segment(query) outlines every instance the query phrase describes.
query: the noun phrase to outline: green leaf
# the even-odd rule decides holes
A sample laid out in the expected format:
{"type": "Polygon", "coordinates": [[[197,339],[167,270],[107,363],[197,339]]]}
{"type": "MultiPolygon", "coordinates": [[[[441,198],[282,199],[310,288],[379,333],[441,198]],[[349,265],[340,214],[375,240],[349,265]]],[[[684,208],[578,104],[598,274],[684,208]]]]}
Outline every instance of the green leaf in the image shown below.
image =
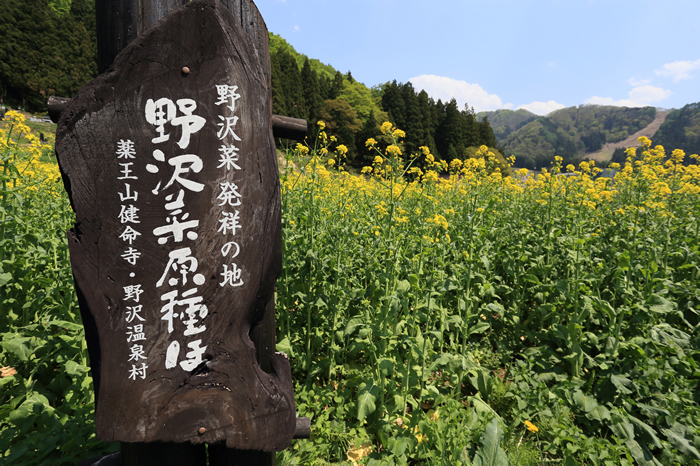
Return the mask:
{"type": "Polygon", "coordinates": [[[586,417],[591,420],[606,421],[611,421],[610,411],[603,405],[598,404],[596,407],[586,414],[586,417]]]}
{"type": "Polygon", "coordinates": [[[376,409],[376,402],[379,391],[379,387],[375,384],[373,379],[371,377],[367,382],[360,385],[358,395],[358,413],[357,418],[360,422],[367,416],[373,413],[376,409]]]}
{"type": "Polygon", "coordinates": [[[30,338],[28,337],[17,337],[7,341],[3,341],[2,346],[5,350],[17,356],[21,361],[27,361],[32,352],[28,345],[30,338]]]}
{"type": "Polygon", "coordinates": [[[598,404],[595,398],[590,396],[585,395],[581,390],[576,390],[573,395],[573,399],[578,408],[582,409],[586,413],[593,411],[598,405],[598,404]]]}
{"type": "Polygon", "coordinates": [[[485,308],[491,315],[496,314],[502,317],[505,315],[505,310],[502,305],[501,305],[497,303],[489,303],[485,308]]]}
{"type": "Polygon", "coordinates": [[[631,384],[631,380],[623,376],[612,374],[610,378],[611,381],[618,391],[623,394],[630,394],[633,392],[625,386],[631,384]]]}
{"type": "Polygon", "coordinates": [[[641,409],[644,414],[649,417],[666,416],[670,416],[670,412],[665,409],[653,406],[642,403],[637,403],[637,407],[641,409]]]}
{"type": "Polygon", "coordinates": [[[378,361],[378,366],[380,371],[385,377],[389,377],[392,375],[393,371],[393,364],[391,360],[389,359],[383,358],[378,361]]]}
{"type": "Polygon", "coordinates": [[[629,440],[634,439],[634,428],[632,424],[623,419],[620,422],[612,424],[609,426],[615,435],[621,439],[625,440],[629,440]]]}
{"type": "Polygon", "coordinates": [[[660,296],[656,295],[652,295],[648,302],[650,310],[655,313],[664,314],[674,311],[674,304],[670,301],[660,296]]]}
{"type": "Polygon", "coordinates": [[[74,323],[62,320],[50,320],[47,325],[50,326],[54,326],[73,331],[79,331],[83,330],[83,325],[74,323]]]}
{"type": "Polygon", "coordinates": [[[668,441],[674,445],[680,451],[684,454],[693,458],[700,461],[700,453],[688,440],[681,436],[671,430],[662,428],[661,430],[666,437],[668,441]]]}
{"type": "Polygon", "coordinates": [[[469,332],[469,335],[482,333],[489,329],[490,328],[490,324],[485,322],[481,322],[472,327],[469,332]]]}
{"type": "Polygon", "coordinates": [[[68,360],[65,365],[67,373],[72,376],[81,375],[87,372],[88,368],[75,362],[76,361],[68,360]]]}
{"type": "Polygon", "coordinates": [[[490,396],[492,389],[493,385],[493,381],[490,375],[485,371],[480,371],[476,377],[469,377],[472,384],[481,394],[483,398],[488,400],[490,396]]]}
{"type": "Polygon", "coordinates": [[[411,288],[411,284],[410,282],[405,280],[400,280],[397,286],[397,291],[401,294],[406,294],[411,288]]]}
{"type": "Polygon", "coordinates": [[[430,371],[432,371],[437,368],[446,366],[450,364],[453,358],[452,354],[448,353],[443,353],[440,357],[433,362],[430,367],[430,371]]]}
{"type": "Polygon", "coordinates": [[[486,429],[480,440],[481,445],[473,461],[474,466],[508,466],[508,459],[504,450],[500,447],[500,443],[503,436],[503,431],[500,427],[497,419],[493,418],[486,427],[486,429]]]}
{"type": "Polygon", "coordinates": [[[630,439],[625,442],[625,444],[629,449],[631,454],[639,465],[644,466],[661,466],[661,464],[656,460],[652,454],[644,444],[639,444],[636,440],[630,439]]]}
{"type": "Polygon", "coordinates": [[[668,347],[670,346],[677,345],[681,347],[687,347],[690,342],[690,336],[686,333],[679,330],[666,323],[655,325],[651,330],[650,335],[652,340],[658,344],[668,347]]]}
{"type": "Polygon", "coordinates": [[[364,325],[362,321],[362,317],[358,316],[350,319],[347,324],[344,333],[346,337],[350,335],[359,327],[364,325]]]}
{"type": "Polygon", "coordinates": [[[663,447],[658,438],[654,429],[645,423],[634,416],[628,415],[628,417],[631,422],[635,427],[638,433],[639,433],[644,437],[651,440],[655,447],[661,449],[663,447]]]}
{"type": "Polygon", "coordinates": [[[0,273],[0,286],[2,286],[9,282],[12,278],[12,275],[9,273],[0,273]]]}
{"type": "Polygon", "coordinates": [[[290,342],[288,338],[289,337],[286,337],[276,344],[276,351],[285,353],[289,356],[293,356],[293,350],[290,342]]]}
{"type": "Polygon", "coordinates": [[[314,304],[315,307],[320,308],[327,308],[327,304],[319,297],[314,304]]]}
{"type": "Polygon", "coordinates": [[[12,422],[15,426],[20,427],[25,420],[32,414],[32,405],[23,403],[20,407],[10,413],[9,418],[10,422],[12,422]]]}
{"type": "Polygon", "coordinates": [[[502,420],[500,416],[486,403],[477,395],[477,396],[468,397],[468,401],[473,405],[477,413],[481,414],[486,413],[486,414],[495,416],[497,419],[502,420]]]}
{"type": "Polygon", "coordinates": [[[618,268],[623,271],[625,271],[629,269],[630,265],[630,256],[629,251],[624,251],[624,252],[619,255],[621,256],[618,256],[618,268]]]}

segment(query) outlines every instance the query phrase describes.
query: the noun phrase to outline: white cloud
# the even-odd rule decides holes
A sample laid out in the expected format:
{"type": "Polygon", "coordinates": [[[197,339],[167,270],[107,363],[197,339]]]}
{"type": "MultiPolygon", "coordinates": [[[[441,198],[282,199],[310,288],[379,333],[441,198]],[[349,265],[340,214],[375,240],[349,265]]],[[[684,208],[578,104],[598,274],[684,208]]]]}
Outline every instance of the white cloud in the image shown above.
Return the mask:
{"type": "Polygon", "coordinates": [[[508,103],[502,106],[503,109],[513,109],[514,107],[515,106],[511,103],[508,103]]]}
{"type": "Polygon", "coordinates": [[[643,86],[649,84],[651,81],[651,79],[640,79],[633,77],[629,79],[628,78],[628,83],[634,87],[643,86]]]}
{"type": "Polygon", "coordinates": [[[635,87],[628,93],[628,99],[615,100],[608,97],[601,97],[595,96],[590,98],[585,101],[586,104],[605,105],[632,107],[641,107],[651,105],[652,103],[659,102],[670,96],[673,93],[669,90],[649,85],[645,85],[635,87]]]}
{"type": "Polygon", "coordinates": [[[524,104],[517,107],[517,109],[524,109],[529,111],[535,114],[544,116],[550,113],[555,110],[565,108],[565,105],[556,102],[552,100],[545,102],[540,102],[536,101],[529,104],[524,104]]]}
{"type": "Polygon", "coordinates": [[[677,61],[670,63],[664,64],[661,70],[655,70],[655,75],[666,77],[671,77],[674,83],[684,80],[690,79],[694,76],[690,74],[690,71],[700,68],[700,59],[693,61],[677,61]]]}
{"type": "Polygon", "coordinates": [[[661,101],[669,97],[672,93],[671,91],[662,88],[649,85],[634,87],[629,93],[629,96],[631,100],[643,103],[648,103],[661,101]]]}
{"type": "Polygon", "coordinates": [[[295,25],[293,29],[296,33],[297,32],[300,30],[300,27],[297,25],[295,25]]]}
{"type": "Polygon", "coordinates": [[[433,75],[422,75],[408,79],[419,92],[422,88],[432,97],[447,102],[455,98],[460,109],[464,108],[465,103],[472,107],[477,111],[488,111],[502,108],[503,104],[499,96],[495,94],[490,94],[477,84],[471,84],[465,81],[433,75]]]}

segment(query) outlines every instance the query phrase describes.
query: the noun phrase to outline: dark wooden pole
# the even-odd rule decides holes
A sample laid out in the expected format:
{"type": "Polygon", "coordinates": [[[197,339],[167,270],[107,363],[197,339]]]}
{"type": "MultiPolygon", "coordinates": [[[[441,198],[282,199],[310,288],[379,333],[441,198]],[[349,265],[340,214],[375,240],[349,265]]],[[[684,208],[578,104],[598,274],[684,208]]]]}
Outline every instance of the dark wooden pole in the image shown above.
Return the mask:
{"type": "MultiPolygon", "coordinates": [[[[186,4],[190,0],[95,0],[98,49],[98,69],[100,73],[109,69],[115,58],[128,44],[149,29],[170,12],[186,4]]],[[[205,452],[202,445],[155,443],[145,444],[122,444],[121,459],[125,465],[160,464],[178,465],[191,464],[204,464],[205,452]]],[[[257,8],[251,0],[218,0],[233,14],[238,26],[249,35],[262,61],[268,90],[268,98],[271,94],[269,39],[266,26],[257,8]]],[[[275,306],[272,298],[261,321],[251,331],[251,338],[256,346],[258,361],[263,371],[270,371],[272,355],[275,351],[275,306]]],[[[222,445],[209,445],[209,464],[220,466],[228,465],[251,464],[270,466],[275,464],[275,453],[229,449],[222,445]]],[[[278,124],[285,127],[285,137],[297,137],[306,130],[298,123],[282,119],[278,124]]]]}

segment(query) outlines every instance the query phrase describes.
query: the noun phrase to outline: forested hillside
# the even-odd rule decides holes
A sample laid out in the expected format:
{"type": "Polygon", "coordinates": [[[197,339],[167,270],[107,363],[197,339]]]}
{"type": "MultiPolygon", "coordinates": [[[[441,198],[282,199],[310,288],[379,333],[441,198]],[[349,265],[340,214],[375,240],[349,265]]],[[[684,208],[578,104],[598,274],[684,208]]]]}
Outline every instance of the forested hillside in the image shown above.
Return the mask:
{"type": "Polygon", "coordinates": [[[87,81],[97,76],[94,1],[84,0],[3,0],[0,12],[0,102],[10,106],[19,107],[36,112],[45,111],[47,98],[51,95],[72,96],[87,81]]]}
{"type": "Polygon", "coordinates": [[[522,125],[527,119],[528,115],[508,110],[500,110],[485,114],[494,121],[498,121],[495,132],[501,136],[498,141],[507,156],[514,155],[516,159],[515,166],[533,169],[549,165],[555,155],[562,156],[567,163],[575,163],[586,158],[586,155],[600,150],[606,142],[615,142],[624,140],[630,135],[650,124],[656,116],[656,109],[652,107],[635,108],[589,105],[561,109],[543,117],[538,117],[522,125]],[[513,131],[519,125],[523,126],[513,131]]]}
{"type": "MultiPolygon", "coordinates": [[[[652,139],[653,143],[684,150],[687,155],[694,154],[700,154],[700,102],[686,105],[681,109],[672,111],[661,126],[652,139]]],[[[690,163],[691,159],[687,158],[685,163],[690,163]]]]}
{"type": "Polygon", "coordinates": [[[508,136],[530,122],[538,118],[537,115],[524,109],[519,109],[515,111],[506,109],[501,110],[482,112],[477,113],[477,118],[481,121],[484,117],[488,118],[490,124],[498,141],[501,142],[508,136]]]}
{"type": "Polygon", "coordinates": [[[427,146],[435,156],[448,162],[456,158],[463,159],[470,157],[478,146],[485,145],[492,148],[504,167],[506,162],[496,148],[497,142],[487,118],[478,122],[473,109],[460,110],[455,100],[445,103],[439,100],[435,102],[425,91],[417,92],[410,82],[404,84],[393,81],[370,89],[355,80],[349,71],[344,74],[327,65],[298,53],[283,38],[270,33],[270,45],[272,68],[273,102],[273,113],[306,119],[312,128],[319,119],[325,121],[327,131],[348,147],[350,161],[357,166],[369,164],[374,156],[364,142],[370,138],[381,139],[379,125],[388,119],[406,132],[407,138],[404,144],[404,153],[410,154],[419,152],[419,146],[427,146]]]}

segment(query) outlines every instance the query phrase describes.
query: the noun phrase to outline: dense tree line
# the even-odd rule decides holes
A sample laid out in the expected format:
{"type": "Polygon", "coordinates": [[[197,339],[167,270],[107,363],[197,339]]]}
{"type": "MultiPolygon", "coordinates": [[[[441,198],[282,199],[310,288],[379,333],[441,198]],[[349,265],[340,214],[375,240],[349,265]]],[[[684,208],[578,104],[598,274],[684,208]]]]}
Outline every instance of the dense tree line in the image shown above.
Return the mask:
{"type": "Polygon", "coordinates": [[[20,107],[36,112],[45,112],[48,95],[73,96],[86,81],[96,77],[96,44],[94,2],[90,0],[52,0],[3,0],[0,10],[0,93],[0,101],[9,106],[20,107]]]}
{"type": "Polygon", "coordinates": [[[424,91],[416,92],[411,83],[399,84],[395,81],[387,83],[374,89],[368,96],[352,101],[353,90],[367,92],[367,88],[353,79],[350,71],[345,75],[336,71],[332,77],[324,70],[314,70],[309,59],[305,57],[301,70],[292,51],[280,48],[272,53],[273,113],[306,119],[312,128],[319,119],[326,123],[328,131],[349,148],[351,160],[356,167],[370,163],[374,155],[365,145],[365,141],[370,138],[379,139],[381,121],[387,119],[406,132],[406,137],[403,143],[404,154],[419,153],[419,146],[428,146],[436,158],[448,161],[469,158],[469,148],[483,145],[496,148],[497,142],[487,118],[478,122],[473,109],[459,110],[455,99],[444,104],[440,99],[436,102],[424,91]],[[365,108],[357,107],[364,102],[365,108]]]}
{"type": "Polygon", "coordinates": [[[693,103],[684,106],[682,109],[672,111],[652,138],[652,142],[654,146],[658,144],[664,146],[668,152],[674,149],[681,149],[685,151],[686,155],[685,163],[697,163],[688,156],[692,154],[700,154],[700,103],[693,103]]]}
{"type": "Polygon", "coordinates": [[[406,131],[407,137],[404,145],[408,153],[417,152],[419,147],[424,145],[429,147],[434,155],[449,162],[455,158],[463,159],[468,158],[467,148],[484,145],[494,148],[498,145],[487,117],[478,122],[473,109],[466,107],[460,111],[455,98],[444,104],[440,99],[436,102],[423,90],[416,92],[411,83],[399,84],[395,81],[384,85],[381,90],[381,101],[383,109],[387,112],[391,121],[406,131]]]}
{"type": "Polygon", "coordinates": [[[374,155],[365,145],[365,141],[370,138],[380,139],[379,125],[387,119],[406,132],[406,138],[403,144],[404,154],[418,153],[420,146],[428,146],[436,158],[449,161],[456,158],[465,159],[472,153],[468,148],[482,145],[497,148],[497,141],[487,118],[479,122],[472,108],[460,110],[455,100],[445,103],[439,100],[435,102],[425,91],[416,92],[411,83],[401,84],[393,81],[369,90],[366,86],[354,80],[350,72],[343,74],[326,65],[298,53],[279,36],[271,34],[271,52],[273,113],[306,119],[310,128],[314,128],[318,120],[323,120],[327,126],[327,131],[348,147],[350,161],[358,167],[370,163],[374,155]]]}

